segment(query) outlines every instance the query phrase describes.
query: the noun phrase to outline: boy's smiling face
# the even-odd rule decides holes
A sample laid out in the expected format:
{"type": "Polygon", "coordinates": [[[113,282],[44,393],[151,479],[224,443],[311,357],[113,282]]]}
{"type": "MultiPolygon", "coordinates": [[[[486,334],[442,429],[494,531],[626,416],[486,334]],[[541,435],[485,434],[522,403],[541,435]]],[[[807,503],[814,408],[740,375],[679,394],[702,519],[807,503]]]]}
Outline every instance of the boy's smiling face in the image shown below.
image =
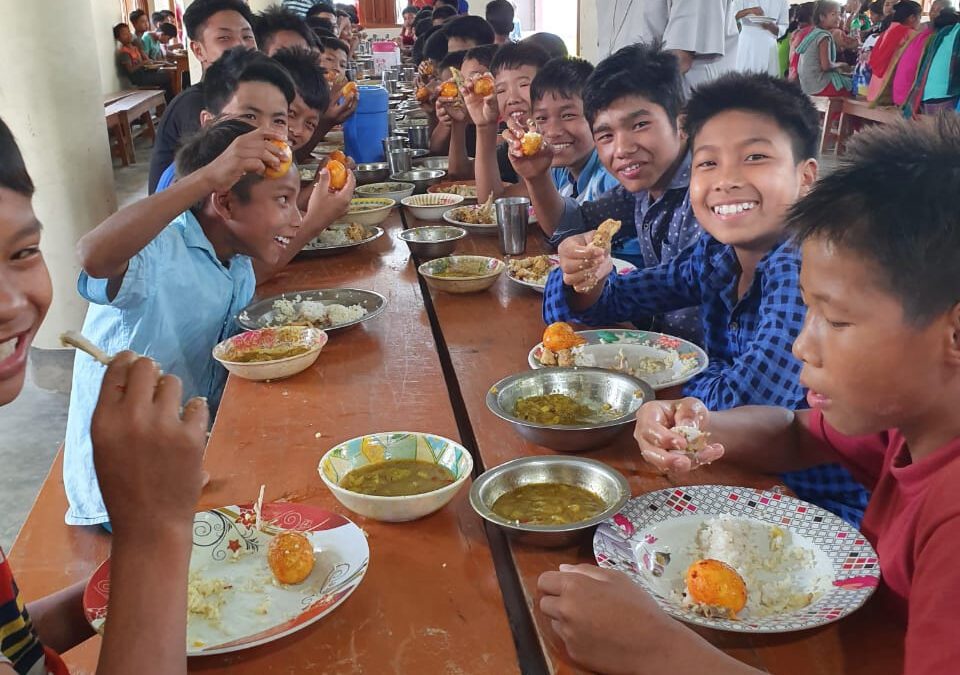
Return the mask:
{"type": "Polygon", "coordinates": [[[573,167],[578,170],[584,165],[594,148],[592,132],[583,112],[583,101],[580,97],[569,98],[559,97],[552,93],[546,93],[543,98],[533,104],[533,117],[546,141],[551,144],[554,154],[553,167],[573,167]]]}
{"type": "Polygon", "coordinates": [[[348,57],[346,53],[337,49],[326,49],[321,54],[320,59],[320,63],[326,70],[345,75],[346,71],[348,57]]]}
{"type": "Polygon", "coordinates": [[[29,347],[52,301],[52,286],[47,269],[39,248],[41,229],[33,211],[30,198],[12,190],[0,187],[0,406],[10,403],[19,393],[24,383],[29,347]]]}
{"type": "MultiPolygon", "coordinates": [[[[259,81],[246,81],[239,84],[234,94],[224,107],[221,116],[242,119],[260,128],[272,129],[282,134],[287,134],[289,109],[286,98],[281,90],[272,84],[259,81]]],[[[205,125],[215,117],[207,111],[201,113],[201,124],[205,125]]]]}
{"type": "Polygon", "coordinates": [[[521,124],[526,124],[531,112],[530,85],[538,70],[534,65],[523,65],[518,68],[512,69],[501,69],[495,76],[495,90],[500,113],[502,118],[512,117],[521,124]]]}
{"type": "Polygon", "coordinates": [[[295,201],[299,191],[299,173],[295,165],[291,165],[286,174],[280,178],[260,180],[249,187],[249,199],[245,202],[233,191],[213,195],[218,209],[234,239],[235,249],[241,253],[268,264],[276,264],[301,225],[301,215],[295,201]]]}
{"type": "Polygon", "coordinates": [[[593,138],[600,160],[609,172],[630,192],[638,192],[658,187],[662,188],[668,173],[678,162],[685,149],[685,140],[679,131],[676,121],[672,122],[663,107],[639,95],[629,95],[616,100],[608,107],[598,112],[592,127],[593,138]]]}
{"type": "Polygon", "coordinates": [[[242,46],[247,49],[256,49],[257,45],[252,28],[242,15],[232,10],[224,10],[215,13],[209,17],[203,26],[198,39],[190,41],[191,48],[204,69],[219,59],[224,52],[235,47],[242,46]]]}
{"type": "Polygon", "coordinates": [[[693,145],[690,198],[694,213],[701,226],[719,241],[743,250],[764,252],[783,239],[786,212],[793,203],[810,189],[817,177],[817,163],[811,159],[796,163],[791,136],[769,116],[751,112],[730,110],[718,114],[707,121],[696,135],[693,145]]]}
{"type": "Polygon", "coordinates": [[[318,125],[320,117],[320,111],[309,107],[298,92],[290,105],[288,117],[288,135],[289,141],[294,150],[298,150],[311,139],[318,125]]]}
{"type": "Polygon", "coordinates": [[[807,310],[804,326],[793,347],[794,355],[804,363],[800,382],[810,390],[808,401],[812,407],[821,409],[828,423],[842,433],[852,436],[870,434],[893,428],[922,431],[943,425],[943,419],[928,419],[934,410],[939,417],[951,415],[943,409],[949,345],[953,343],[956,308],[923,326],[912,324],[905,315],[902,301],[886,288],[880,269],[862,254],[814,236],[803,243],[800,282],[807,310]]]}

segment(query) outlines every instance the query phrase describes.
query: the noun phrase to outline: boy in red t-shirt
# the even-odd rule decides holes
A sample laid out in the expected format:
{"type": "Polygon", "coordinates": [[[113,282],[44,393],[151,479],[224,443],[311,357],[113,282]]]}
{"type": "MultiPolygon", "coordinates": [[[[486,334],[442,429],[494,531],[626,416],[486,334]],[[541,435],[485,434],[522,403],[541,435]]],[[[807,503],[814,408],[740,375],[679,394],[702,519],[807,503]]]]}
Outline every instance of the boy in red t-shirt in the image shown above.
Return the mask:
{"type": "MultiPolygon", "coordinates": [[[[698,399],[651,402],[641,409],[635,434],[644,458],[662,471],[683,472],[722,458],[760,472],[779,473],[839,460],[873,491],[861,528],[878,552],[882,574],[881,592],[905,626],[905,674],[942,675],[960,670],[960,564],[960,504],[955,491],[960,482],[960,186],[960,117],[951,116],[873,128],[855,138],[839,170],[817,184],[793,209],[788,222],[802,249],[801,286],[807,306],[806,322],[792,349],[804,365],[800,381],[808,388],[811,410],[797,411],[757,406],[710,413],[698,399]],[[710,444],[691,459],[683,437],[669,430],[676,425],[693,425],[710,434],[710,444]]],[[[672,672],[753,673],[758,672],[717,650],[691,630],[670,619],[642,589],[620,573],[581,564],[541,576],[542,606],[574,659],[599,672],[645,673],[672,672]]]]}

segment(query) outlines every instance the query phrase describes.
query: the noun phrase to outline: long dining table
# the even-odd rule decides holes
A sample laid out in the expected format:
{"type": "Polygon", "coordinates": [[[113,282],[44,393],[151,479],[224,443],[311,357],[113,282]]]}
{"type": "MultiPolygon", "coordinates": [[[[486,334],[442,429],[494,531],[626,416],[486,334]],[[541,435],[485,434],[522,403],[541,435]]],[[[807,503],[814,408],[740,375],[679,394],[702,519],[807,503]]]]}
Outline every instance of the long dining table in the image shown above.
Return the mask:
{"type": "MultiPolygon", "coordinates": [[[[363,434],[388,431],[426,431],[461,442],[474,457],[475,475],[517,457],[551,454],[550,450],[527,442],[487,409],[484,396],[495,381],[527,368],[527,352],[542,336],[541,295],[502,276],[489,291],[461,296],[431,291],[416,272],[417,262],[396,235],[403,228],[424,225],[400,207],[383,223],[384,237],[334,257],[296,260],[256,291],[259,298],[297,290],[349,287],[377,291],[387,298],[386,311],[357,327],[333,333],[314,367],[289,379],[259,384],[230,376],[210,437],[204,466],[211,476],[198,509],[253,501],[261,484],[266,484],[266,500],[305,503],[347,516],[364,530],[370,547],[369,572],[353,595],[322,620],[280,640],[235,653],[190,658],[190,672],[232,673],[396,673],[431,674],[581,673],[538,608],[537,577],[563,563],[593,563],[589,536],[580,545],[549,549],[516,542],[475,515],[468,501],[468,483],[443,510],[410,523],[383,523],[353,514],[339,504],[321,482],[316,468],[323,453],[336,444],[363,434]]],[[[903,632],[873,599],[859,611],[837,623],[801,632],[773,635],[738,634],[698,629],[708,640],[731,655],[763,671],[785,675],[890,674],[901,672],[903,632]]],[[[98,528],[67,527],[62,520],[66,506],[59,455],[9,556],[27,601],[88,577],[109,554],[109,535],[98,528]]],[[[720,462],[683,477],[661,475],[641,458],[629,431],[589,455],[622,472],[634,495],[682,484],[725,484],[771,489],[778,477],[744,473],[720,462]]],[[[99,644],[96,637],[65,655],[73,673],[94,673],[99,644]]],[[[502,257],[497,237],[471,235],[460,242],[457,252],[502,257]]],[[[548,252],[543,238],[534,226],[529,231],[526,256],[548,252]]]]}

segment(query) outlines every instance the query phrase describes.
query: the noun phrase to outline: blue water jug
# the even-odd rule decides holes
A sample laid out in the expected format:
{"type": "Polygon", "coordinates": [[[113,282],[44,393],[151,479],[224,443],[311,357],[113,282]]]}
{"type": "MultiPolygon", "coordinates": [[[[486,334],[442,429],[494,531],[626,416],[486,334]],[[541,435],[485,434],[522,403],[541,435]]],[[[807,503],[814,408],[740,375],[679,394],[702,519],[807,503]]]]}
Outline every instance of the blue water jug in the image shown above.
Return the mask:
{"type": "Polygon", "coordinates": [[[355,113],[343,123],[345,151],[358,164],[384,161],[382,140],[388,136],[388,109],[389,95],[385,88],[378,86],[362,85],[358,87],[359,99],[355,113]]]}

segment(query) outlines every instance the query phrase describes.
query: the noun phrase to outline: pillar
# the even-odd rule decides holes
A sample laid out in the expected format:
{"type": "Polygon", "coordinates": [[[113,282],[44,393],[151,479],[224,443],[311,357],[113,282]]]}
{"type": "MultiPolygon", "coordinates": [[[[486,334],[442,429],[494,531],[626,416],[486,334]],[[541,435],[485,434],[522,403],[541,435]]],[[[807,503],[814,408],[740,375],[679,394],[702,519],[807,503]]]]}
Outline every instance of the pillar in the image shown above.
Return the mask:
{"type": "Polygon", "coordinates": [[[34,343],[40,349],[58,348],[60,332],[81,327],[87,305],[75,291],[79,268],[74,249],[77,239],[117,209],[103,105],[98,54],[93,37],[95,31],[111,30],[95,22],[91,2],[71,2],[67,12],[61,0],[34,0],[5,4],[3,19],[0,23],[0,63],[5,64],[0,80],[0,114],[15,134],[36,187],[33,207],[44,226],[42,248],[53,282],[54,302],[34,343]]]}

